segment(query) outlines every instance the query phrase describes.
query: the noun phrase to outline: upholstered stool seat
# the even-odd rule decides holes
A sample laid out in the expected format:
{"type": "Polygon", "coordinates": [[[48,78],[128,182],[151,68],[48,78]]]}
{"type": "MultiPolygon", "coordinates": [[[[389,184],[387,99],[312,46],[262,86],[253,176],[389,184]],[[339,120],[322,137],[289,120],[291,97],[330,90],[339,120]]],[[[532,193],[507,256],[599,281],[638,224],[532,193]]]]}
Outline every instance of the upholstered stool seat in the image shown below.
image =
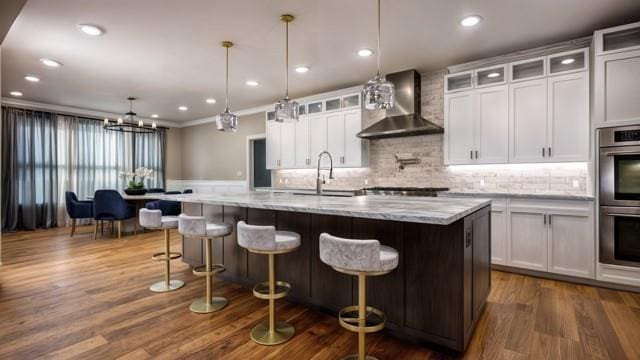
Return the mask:
{"type": "Polygon", "coordinates": [[[269,275],[268,282],[264,282],[254,285],[253,295],[261,299],[269,300],[269,324],[262,323],[255,326],[250,333],[251,338],[257,343],[264,345],[276,345],[286,342],[295,334],[295,328],[285,322],[275,320],[275,300],[285,297],[291,289],[291,284],[281,281],[275,281],[275,255],[294,251],[300,246],[301,240],[300,235],[294,232],[286,231],[276,231],[274,226],[263,226],[249,225],[242,221],[237,224],[238,244],[251,252],[268,255],[268,271],[269,275]]]}
{"type": "Polygon", "coordinates": [[[339,311],[339,323],[345,328],[358,334],[358,354],[349,356],[344,359],[372,360],[376,358],[366,355],[365,334],[375,332],[383,329],[387,318],[381,310],[366,305],[366,277],[386,274],[398,267],[399,255],[395,249],[380,244],[378,240],[366,240],[344,239],[324,233],[320,235],[319,246],[321,261],[338,271],[358,277],[358,305],[348,306],[339,311]]]}
{"type": "Polygon", "coordinates": [[[163,216],[161,210],[153,210],[142,208],[139,213],[139,221],[141,226],[148,229],[155,229],[164,230],[164,237],[165,247],[164,252],[156,253],[151,256],[153,260],[165,262],[165,281],[155,283],[150,286],[150,290],[156,292],[166,292],[175,290],[184,286],[184,282],[170,279],[170,261],[181,258],[182,254],[178,252],[170,252],[170,229],[176,229],[178,226],[178,220],[177,216],[163,216]]]}
{"type": "Polygon", "coordinates": [[[217,311],[225,307],[228,301],[225,297],[212,297],[214,277],[217,273],[223,272],[226,268],[221,264],[212,264],[212,256],[211,252],[212,244],[212,239],[219,238],[230,235],[234,229],[231,225],[224,223],[216,223],[208,222],[203,216],[189,216],[181,213],[178,218],[178,230],[180,234],[200,240],[205,240],[205,265],[193,268],[193,275],[205,277],[206,283],[206,296],[195,300],[190,306],[190,310],[197,313],[208,313],[217,311]]]}

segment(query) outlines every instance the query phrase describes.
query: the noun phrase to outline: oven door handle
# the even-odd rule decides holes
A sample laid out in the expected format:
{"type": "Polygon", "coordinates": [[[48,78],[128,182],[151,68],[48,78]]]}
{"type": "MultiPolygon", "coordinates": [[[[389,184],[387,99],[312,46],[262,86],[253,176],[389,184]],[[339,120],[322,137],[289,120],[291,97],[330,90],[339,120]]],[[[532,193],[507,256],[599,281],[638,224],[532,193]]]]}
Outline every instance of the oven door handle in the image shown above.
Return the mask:
{"type": "Polygon", "coordinates": [[[607,156],[624,155],[640,155],[640,152],[636,151],[620,151],[618,152],[608,152],[603,154],[607,156]]]}
{"type": "Polygon", "coordinates": [[[618,217],[625,217],[640,218],[640,215],[629,214],[613,213],[608,213],[607,216],[618,217]]]}

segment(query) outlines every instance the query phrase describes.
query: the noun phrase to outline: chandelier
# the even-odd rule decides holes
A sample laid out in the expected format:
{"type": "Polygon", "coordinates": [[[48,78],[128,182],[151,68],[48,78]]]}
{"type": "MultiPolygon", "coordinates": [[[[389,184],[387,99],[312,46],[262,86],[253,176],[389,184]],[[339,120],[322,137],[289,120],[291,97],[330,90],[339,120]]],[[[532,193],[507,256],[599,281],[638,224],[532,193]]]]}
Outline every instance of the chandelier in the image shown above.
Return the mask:
{"type": "Polygon", "coordinates": [[[143,134],[144,133],[153,133],[157,131],[157,125],[154,120],[150,125],[145,124],[143,120],[139,119],[136,123],[136,118],[137,114],[132,110],[133,102],[137,98],[133,97],[128,97],[127,99],[130,103],[130,110],[125,115],[124,119],[121,117],[117,118],[117,120],[113,122],[106,118],[104,120],[104,129],[106,130],[122,132],[143,134]]]}
{"type": "Polygon", "coordinates": [[[295,101],[289,99],[288,92],[288,78],[289,56],[289,45],[288,41],[289,37],[289,23],[293,21],[294,16],[287,14],[283,14],[279,19],[285,23],[285,80],[286,84],[285,93],[285,97],[275,105],[275,120],[278,122],[294,122],[299,120],[299,104],[295,101]]]}
{"type": "Polygon", "coordinates": [[[219,131],[228,132],[234,132],[238,130],[238,116],[234,114],[229,111],[228,89],[229,77],[229,50],[234,44],[229,41],[223,41],[221,45],[226,49],[226,67],[225,90],[225,107],[224,112],[216,116],[216,126],[219,131]]]}

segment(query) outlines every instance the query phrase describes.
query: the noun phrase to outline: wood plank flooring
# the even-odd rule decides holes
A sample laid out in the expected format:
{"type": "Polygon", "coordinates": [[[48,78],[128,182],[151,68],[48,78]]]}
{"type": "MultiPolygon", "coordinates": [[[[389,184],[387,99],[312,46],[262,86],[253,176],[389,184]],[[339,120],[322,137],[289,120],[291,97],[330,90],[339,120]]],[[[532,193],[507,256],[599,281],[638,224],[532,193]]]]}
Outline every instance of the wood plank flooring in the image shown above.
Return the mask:
{"type": "MultiPolygon", "coordinates": [[[[250,291],[233,284],[217,281],[215,291],[230,299],[230,305],[221,312],[205,315],[191,313],[188,308],[191,300],[204,294],[202,279],[194,277],[187,266],[179,261],[173,261],[173,277],[185,281],[186,287],[171,293],[156,294],[148,290],[149,284],[162,279],[162,265],[150,259],[151,254],[162,250],[162,233],[153,231],[120,239],[106,236],[93,241],[91,226],[79,227],[75,237],[69,238],[69,229],[59,229],[3,234],[4,265],[0,267],[0,359],[263,359],[338,359],[356,350],[356,335],[340,328],[335,317],[284,301],[278,303],[278,316],[292,323],[297,331],[293,340],[281,346],[265,347],[253,343],[249,338],[249,330],[267,316],[267,302],[254,298],[250,291]]],[[[465,354],[443,353],[434,348],[407,343],[383,334],[374,334],[368,337],[368,353],[381,359],[526,359],[640,359],[640,294],[605,289],[494,271],[492,275],[492,289],[487,307],[465,354]]],[[[172,249],[180,251],[180,238],[173,234],[172,249]]]]}

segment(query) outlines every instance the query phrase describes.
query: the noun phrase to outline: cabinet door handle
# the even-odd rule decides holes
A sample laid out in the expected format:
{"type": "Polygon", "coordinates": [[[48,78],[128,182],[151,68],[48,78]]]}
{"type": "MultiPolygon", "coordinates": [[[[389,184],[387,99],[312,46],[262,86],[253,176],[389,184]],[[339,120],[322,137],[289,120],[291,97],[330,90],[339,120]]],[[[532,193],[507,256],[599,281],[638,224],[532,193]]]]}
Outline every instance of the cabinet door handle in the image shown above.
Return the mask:
{"type": "Polygon", "coordinates": [[[475,154],[475,158],[478,159],[478,152],[476,149],[475,154]]]}
{"type": "Polygon", "coordinates": [[[470,150],[470,159],[473,159],[473,150],[470,150]]]}
{"type": "Polygon", "coordinates": [[[551,151],[551,147],[548,147],[548,156],[551,157],[552,152],[551,151]]]}
{"type": "Polygon", "coordinates": [[[542,156],[545,157],[545,149],[543,146],[542,151],[542,156]]]}
{"type": "Polygon", "coordinates": [[[551,215],[548,215],[548,223],[551,227],[552,219],[551,221],[552,217],[551,215]]]}
{"type": "Polygon", "coordinates": [[[543,220],[545,226],[547,223],[547,215],[545,214],[543,214],[543,220]]]}

